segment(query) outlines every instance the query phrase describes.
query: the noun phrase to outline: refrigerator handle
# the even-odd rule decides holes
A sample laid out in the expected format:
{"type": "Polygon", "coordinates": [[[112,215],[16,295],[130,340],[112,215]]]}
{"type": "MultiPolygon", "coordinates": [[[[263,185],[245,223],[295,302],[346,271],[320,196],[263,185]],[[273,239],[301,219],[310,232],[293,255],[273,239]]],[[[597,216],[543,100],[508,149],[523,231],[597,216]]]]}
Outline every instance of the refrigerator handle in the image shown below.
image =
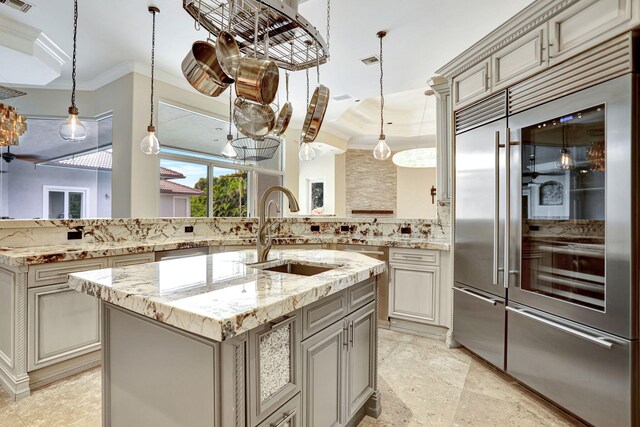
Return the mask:
{"type": "Polygon", "coordinates": [[[503,147],[500,143],[500,131],[496,131],[495,134],[494,157],[495,162],[494,175],[494,205],[493,228],[494,235],[493,242],[493,285],[498,286],[499,257],[500,257],[499,251],[500,227],[499,229],[500,190],[500,148],[503,147]]]}
{"type": "Polygon", "coordinates": [[[513,313],[526,317],[530,319],[544,324],[548,326],[583,339],[608,349],[613,349],[614,344],[601,337],[593,336],[584,332],[574,329],[570,327],[538,316],[524,309],[520,309],[508,306],[507,305],[506,310],[513,313]]]}
{"type": "Polygon", "coordinates": [[[511,147],[510,128],[506,128],[505,155],[505,215],[504,238],[504,255],[503,266],[504,272],[503,276],[504,280],[504,288],[508,288],[511,271],[510,268],[510,248],[511,216],[511,147]]]}

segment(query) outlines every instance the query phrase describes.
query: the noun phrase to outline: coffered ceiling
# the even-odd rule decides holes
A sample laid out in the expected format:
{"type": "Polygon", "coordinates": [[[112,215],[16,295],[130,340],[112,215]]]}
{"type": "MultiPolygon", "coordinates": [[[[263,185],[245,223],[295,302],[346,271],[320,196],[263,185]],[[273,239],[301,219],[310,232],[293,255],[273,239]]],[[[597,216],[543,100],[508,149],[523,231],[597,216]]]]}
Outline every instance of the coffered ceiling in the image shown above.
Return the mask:
{"type": "MultiPolygon", "coordinates": [[[[325,130],[347,139],[356,141],[373,140],[379,132],[378,87],[379,65],[365,66],[359,59],[378,54],[377,30],[386,29],[384,61],[385,69],[386,121],[394,123],[385,129],[386,134],[401,141],[415,141],[422,127],[422,135],[434,134],[435,100],[425,100],[426,82],[438,68],[532,2],[528,0],[332,0],[331,62],[322,67],[322,82],[330,87],[332,95],[347,98],[340,101],[332,100],[325,122],[325,130]]],[[[80,88],[94,89],[130,71],[147,72],[149,65],[151,21],[146,2],[126,0],[79,0],[78,78],[80,88]]],[[[162,9],[157,21],[157,71],[160,79],[190,89],[181,74],[180,63],[194,40],[207,38],[204,31],[197,32],[190,17],[182,10],[182,0],[155,0],[150,2],[162,9]]],[[[73,0],[31,0],[33,7],[25,14],[0,4],[0,16],[34,27],[69,56],[72,51],[72,20],[73,0]]],[[[305,72],[297,72],[291,78],[291,97],[294,108],[293,126],[300,125],[305,112],[306,92],[305,72]]],[[[324,34],[325,30],[326,0],[308,0],[300,3],[300,12],[324,34]]],[[[67,60],[61,68],[61,75],[47,87],[69,88],[72,61],[67,60]]],[[[316,85],[316,74],[311,71],[311,88],[316,85]]],[[[0,74],[0,83],[15,83],[0,74]]],[[[226,102],[224,95],[219,102],[226,102]]]]}

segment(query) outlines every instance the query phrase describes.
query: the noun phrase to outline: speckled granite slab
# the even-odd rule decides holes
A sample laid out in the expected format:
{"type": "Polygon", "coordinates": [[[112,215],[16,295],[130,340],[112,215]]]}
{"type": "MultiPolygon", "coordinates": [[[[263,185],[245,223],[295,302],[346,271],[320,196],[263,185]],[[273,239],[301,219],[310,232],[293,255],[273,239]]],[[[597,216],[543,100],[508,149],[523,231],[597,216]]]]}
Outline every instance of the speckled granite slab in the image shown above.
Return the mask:
{"type": "Polygon", "coordinates": [[[358,253],[328,250],[273,250],[270,255],[269,265],[279,265],[286,259],[310,265],[337,267],[331,270],[310,277],[260,270],[247,265],[255,262],[255,251],[233,252],[179,259],[115,269],[108,269],[85,272],[69,275],[69,286],[78,291],[100,298],[104,301],[156,320],[217,341],[222,341],[266,323],[383,272],[385,263],[358,253]]]}
{"type": "MultiPolygon", "coordinates": [[[[0,247],[0,265],[15,266],[21,266],[113,256],[187,248],[226,245],[255,245],[255,237],[231,237],[219,237],[201,238],[188,237],[167,239],[160,242],[156,241],[143,242],[139,241],[125,241],[98,243],[87,243],[81,242],[77,244],[39,246],[16,248],[0,247]]],[[[347,244],[442,250],[449,250],[449,245],[445,242],[432,241],[420,238],[383,237],[360,238],[345,236],[339,236],[313,235],[311,236],[298,236],[276,237],[273,243],[277,245],[313,244],[347,244]]]]}

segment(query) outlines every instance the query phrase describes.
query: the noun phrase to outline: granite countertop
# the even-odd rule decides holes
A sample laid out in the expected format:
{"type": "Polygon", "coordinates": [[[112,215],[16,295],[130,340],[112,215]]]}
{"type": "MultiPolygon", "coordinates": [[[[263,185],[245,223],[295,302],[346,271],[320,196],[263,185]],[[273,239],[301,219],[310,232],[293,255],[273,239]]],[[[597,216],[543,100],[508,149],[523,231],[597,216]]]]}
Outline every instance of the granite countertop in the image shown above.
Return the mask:
{"type": "MultiPolygon", "coordinates": [[[[94,243],[80,242],[75,244],[39,246],[35,246],[20,248],[0,247],[0,264],[15,267],[66,261],[169,250],[222,245],[256,245],[255,237],[244,238],[238,237],[185,237],[183,238],[172,238],[161,241],[131,241],[100,243],[94,243]]],[[[349,236],[307,235],[305,236],[278,236],[274,238],[274,245],[311,244],[347,244],[442,250],[449,250],[449,244],[445,242],[432,241],[424,239],[380,236],[361,238],[349,236]]]]}
{"type": "Polygon", "coordinates": [[[222,341],[257,327],[383,272],[385,268],[384,262],[357,253],[331,250],[274,250],[270,253],[268,266],[281,265],[285,259],[309,265],[338,267],[313,276],[302,276],[256,269],[246,264],[255,262],[255,251],[247,250],[185,258],[113,269],[107,269],[71,274],[68,283],[71,288],[123,308],[192,333],[218,341],[222,341]]]}

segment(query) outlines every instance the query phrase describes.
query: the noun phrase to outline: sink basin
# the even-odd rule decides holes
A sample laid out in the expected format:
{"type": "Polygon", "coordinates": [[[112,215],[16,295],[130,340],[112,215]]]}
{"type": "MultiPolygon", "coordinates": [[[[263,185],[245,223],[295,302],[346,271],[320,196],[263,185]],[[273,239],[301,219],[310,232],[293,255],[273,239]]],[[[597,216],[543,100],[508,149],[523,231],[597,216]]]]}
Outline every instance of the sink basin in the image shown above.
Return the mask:
{"type": "Polygon", "coordinates": [[[332,270],[338,266],[331,267],[302,264],[290,261],[274,266],[266,267],[273,262],[249,265],[252,267],[266,271],[278,272],[303,276],[313,276],[328,271],[332,270]]]}

